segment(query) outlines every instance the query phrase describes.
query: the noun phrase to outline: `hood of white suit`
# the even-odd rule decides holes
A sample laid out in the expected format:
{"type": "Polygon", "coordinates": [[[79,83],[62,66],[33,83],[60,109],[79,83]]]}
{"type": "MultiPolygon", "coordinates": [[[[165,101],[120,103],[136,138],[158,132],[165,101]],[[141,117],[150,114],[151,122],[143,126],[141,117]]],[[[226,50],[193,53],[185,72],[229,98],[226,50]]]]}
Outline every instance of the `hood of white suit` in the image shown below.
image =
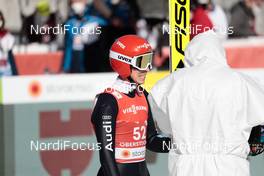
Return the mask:
{"type": "Polygon", "coordinates": [[[191,67],[199,64],[203,62],[210,61],[210,63],[225,65],[227,65],[227,62],[225,54],[225,50],[221,43],[221,38],[214,31],[210,30],[209,31],[199,34],[192,39],[188,45],[185,51],[185,57],[184,59],[186,67],[191,67]]]}

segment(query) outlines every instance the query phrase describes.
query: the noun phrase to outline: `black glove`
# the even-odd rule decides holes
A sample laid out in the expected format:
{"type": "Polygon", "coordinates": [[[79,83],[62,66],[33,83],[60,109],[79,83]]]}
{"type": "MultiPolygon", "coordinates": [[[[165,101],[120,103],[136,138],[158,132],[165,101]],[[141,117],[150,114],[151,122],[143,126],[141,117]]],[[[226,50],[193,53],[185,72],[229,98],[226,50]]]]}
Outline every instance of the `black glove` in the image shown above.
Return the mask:
{"type": "Polygon", "coordinates": [[[250,156],[255,156],[261,154],[264,150],[264,144],[262,140],[261,142],[261,134],[263,126],[257,126],[252,129],[250,137],[248,143],[249,141],[251,151],[250,152],[250,156]]]}

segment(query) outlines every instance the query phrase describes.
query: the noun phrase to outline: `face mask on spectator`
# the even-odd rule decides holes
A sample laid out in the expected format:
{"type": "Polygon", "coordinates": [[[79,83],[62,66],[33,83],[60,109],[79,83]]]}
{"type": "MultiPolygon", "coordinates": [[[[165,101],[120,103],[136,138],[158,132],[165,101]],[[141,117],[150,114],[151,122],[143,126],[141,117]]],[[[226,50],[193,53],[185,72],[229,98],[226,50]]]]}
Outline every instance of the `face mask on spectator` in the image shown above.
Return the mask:
{"type": "Polygon", "coordinates": [[[0,30],[2,30],[4,28],[5,22],[2,12],[0,10],[0,30]]]}
{"type": "Polygon", "coordinates": [[[0,20],[0,29],[4,28],[3,27],[3,23],[4,24],[3,20],[0,20]]]}
{"type": "Polygon", "coordinates": [[[71,6],[71,7],[73,10],[75,14],[79,15],[83,15],[85,8],[85,4],[81,2],[74,2],[71,6]]]}
{"type": "Polygon", "coordinates": [[[0,21],[0,30],[4,28],[4,22],[1,18],[0,21]]]}

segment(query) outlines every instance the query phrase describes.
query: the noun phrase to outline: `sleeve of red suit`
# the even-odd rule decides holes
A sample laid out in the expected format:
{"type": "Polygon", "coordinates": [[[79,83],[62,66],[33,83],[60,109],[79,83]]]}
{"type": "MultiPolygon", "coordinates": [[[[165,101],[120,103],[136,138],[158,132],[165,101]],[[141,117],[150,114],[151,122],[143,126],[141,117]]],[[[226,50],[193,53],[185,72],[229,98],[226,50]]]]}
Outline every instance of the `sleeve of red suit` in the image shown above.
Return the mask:
{"type": "Polygon", "coordinates": [[[94,128],[97,140],[98,143],[101,144],[101,150],[99,151],[100,161],[102,167],[102,171],[104,175],[111,176],[120,176],[115,159],[115,142],[114,144],[115,138],[115,129],[116,119],[118,111],[118,106],[116,100],[111,94],[103,93],[98,96],[97,101],[92,114],[92,119],[91,119],[94,126],[94,128]]]}

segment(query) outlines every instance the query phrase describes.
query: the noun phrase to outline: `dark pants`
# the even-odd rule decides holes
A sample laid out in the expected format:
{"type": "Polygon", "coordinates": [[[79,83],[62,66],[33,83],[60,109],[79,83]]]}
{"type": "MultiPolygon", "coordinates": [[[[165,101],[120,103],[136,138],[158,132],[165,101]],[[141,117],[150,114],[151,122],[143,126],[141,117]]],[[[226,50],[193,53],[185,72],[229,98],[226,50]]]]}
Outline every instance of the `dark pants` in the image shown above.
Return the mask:
{"type": "MultiPolygon", "coordinates": [[[[150,176],[148,171],[147,166],[145,161],[141,162],[135,163],[124,163],[126,164],[117,163],[118,171],[119,169],[120,176],[150,176]]],[[[105,173],[102,167],[101,167],[97,175],[98,176],[109,176],[106,172],[105,173]]]]}

